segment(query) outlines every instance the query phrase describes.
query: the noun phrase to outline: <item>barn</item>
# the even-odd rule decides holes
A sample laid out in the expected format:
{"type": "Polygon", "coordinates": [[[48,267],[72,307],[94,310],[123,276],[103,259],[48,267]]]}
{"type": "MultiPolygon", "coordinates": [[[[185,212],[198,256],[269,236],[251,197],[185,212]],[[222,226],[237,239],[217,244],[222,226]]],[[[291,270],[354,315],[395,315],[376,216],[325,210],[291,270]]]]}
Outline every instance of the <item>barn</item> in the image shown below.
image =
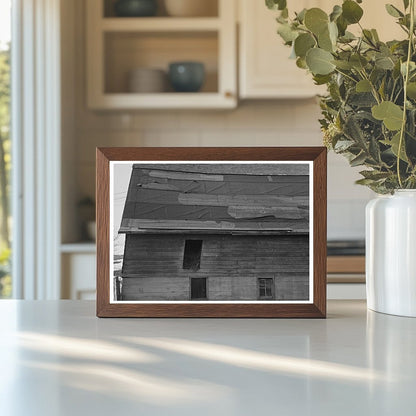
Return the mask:
{"type": "Polygon", "coordinates": [[[122,273],[117,279],[115,298],[122,301],[228,301],[309,300],[309,164],[233,164],[203,163],[175,164],[158,163],[133,165],[119,233],[126,233],[122,273]]]}

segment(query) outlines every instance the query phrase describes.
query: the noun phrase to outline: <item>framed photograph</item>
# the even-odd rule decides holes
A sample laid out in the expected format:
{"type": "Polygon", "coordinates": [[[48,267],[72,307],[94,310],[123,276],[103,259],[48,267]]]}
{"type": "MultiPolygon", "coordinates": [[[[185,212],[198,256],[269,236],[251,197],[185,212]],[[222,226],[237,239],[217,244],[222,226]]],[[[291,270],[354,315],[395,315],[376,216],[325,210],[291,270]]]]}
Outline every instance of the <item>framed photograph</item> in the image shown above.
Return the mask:
{"type": "Polygon", "coordinates": [[[97,317],[179,317],[264,318],[285,317],[324,318],[326,314],[326,151],[325,147],[256,148],[97,148],[97,317]]]}

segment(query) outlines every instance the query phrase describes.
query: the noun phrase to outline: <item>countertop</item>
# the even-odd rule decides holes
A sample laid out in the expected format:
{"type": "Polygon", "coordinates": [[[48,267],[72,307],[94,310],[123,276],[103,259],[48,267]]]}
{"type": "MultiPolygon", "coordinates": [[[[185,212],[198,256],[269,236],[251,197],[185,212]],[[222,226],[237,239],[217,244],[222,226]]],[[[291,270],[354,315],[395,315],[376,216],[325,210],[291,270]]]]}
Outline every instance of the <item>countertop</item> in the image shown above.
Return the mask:
{"type": "Polygon", "coordinates": [[[277,319],[101,319],[95,318],[95,303],[88,301],[0,301],[0,416],[129,415],[272,415],[412,415],[416,415],[416,319],[384,315],[367,310],[363,301],[329,301],[327,320],[277,319]]]}

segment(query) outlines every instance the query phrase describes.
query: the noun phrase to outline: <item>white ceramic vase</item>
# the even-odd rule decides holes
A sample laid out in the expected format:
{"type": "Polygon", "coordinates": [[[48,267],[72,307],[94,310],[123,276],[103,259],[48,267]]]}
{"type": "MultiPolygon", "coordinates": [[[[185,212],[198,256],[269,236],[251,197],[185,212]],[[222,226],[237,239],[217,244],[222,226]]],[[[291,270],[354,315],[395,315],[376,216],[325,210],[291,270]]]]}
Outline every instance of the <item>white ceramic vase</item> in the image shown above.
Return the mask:
{"type": "Polygon", "coordinates": [[[369,202],[366,208],[366,275],[367,305],[369,309],[379,312],[396,315],[416,317],[416,190],[397,190],[393,196],[381,196],[369,202]]]}

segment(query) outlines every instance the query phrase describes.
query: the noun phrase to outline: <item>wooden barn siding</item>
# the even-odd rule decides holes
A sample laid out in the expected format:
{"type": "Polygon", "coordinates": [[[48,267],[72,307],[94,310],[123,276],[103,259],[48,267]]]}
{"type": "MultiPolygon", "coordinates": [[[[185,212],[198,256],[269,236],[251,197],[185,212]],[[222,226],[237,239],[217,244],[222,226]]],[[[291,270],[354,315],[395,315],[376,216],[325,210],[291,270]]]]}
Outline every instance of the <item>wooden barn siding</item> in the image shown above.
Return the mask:
{"type": "Polygon", "coordinates": [[[122,291],[124,300],[188,300],[190,296],[189,281],[190,277],[207,277],[208,300],[257,300],[257,277],[274,277],[276,300],[306,300],[309,295],[309,251],[308,236],[267,236],[195,235],[191,237],[184,234],[168,235],[145,235],[127,234],[126,239],[125,252],[122,274],[124,278],[122,291]],[[182,269],[185,239],[203,239],[200,269],[196,271],[182,269]]]}

